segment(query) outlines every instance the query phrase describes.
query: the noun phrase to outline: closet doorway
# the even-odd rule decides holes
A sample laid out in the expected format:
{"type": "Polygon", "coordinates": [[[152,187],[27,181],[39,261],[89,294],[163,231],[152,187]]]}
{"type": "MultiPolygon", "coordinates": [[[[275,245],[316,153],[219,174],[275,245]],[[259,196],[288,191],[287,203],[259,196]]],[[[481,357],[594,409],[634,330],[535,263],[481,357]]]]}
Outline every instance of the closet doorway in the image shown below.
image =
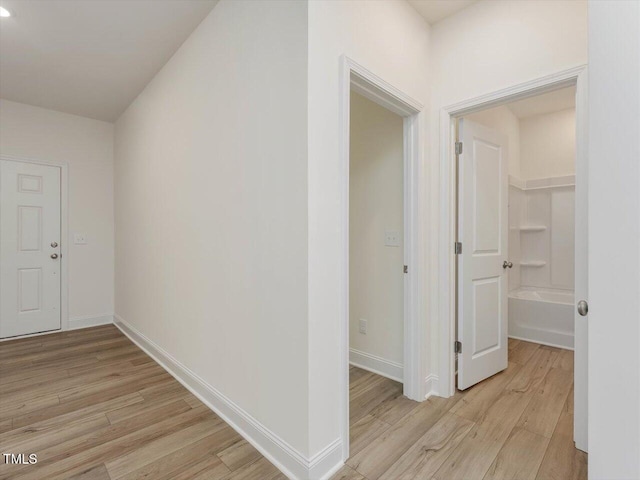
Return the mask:
{"type": "Polygon", "coordinates": [[[431,389],[424,381],[423,364],[424,352],[422,290],[424,271],[421,264],[425,254],[421,199],[423,190],[421,159],[422,105],[392,85],[347,57],[343,57],[342,71],[341,132],[342,181],[344,196],[341,200],[343,237],[340,261],[343,270],[342,325],[341,344],[343,353],[341,378],[343,459],[349,458],[349,435],[352,417],[360,415],[350,404],[351,381],[356,376],[367,377],[352,369],[364,367],[385,381],[396,383],[398,392],[410,400],[423,401],[431,389]],[[356,140],[352,146],[352,115],[356,123],[354,133],[356,140]],[[380,316],[378,308],[386,310],[380,316]],[[384,132],[386,139],[378,138],[384,132]],[[352,113],[352,107],[360,109],[352,113]]]}

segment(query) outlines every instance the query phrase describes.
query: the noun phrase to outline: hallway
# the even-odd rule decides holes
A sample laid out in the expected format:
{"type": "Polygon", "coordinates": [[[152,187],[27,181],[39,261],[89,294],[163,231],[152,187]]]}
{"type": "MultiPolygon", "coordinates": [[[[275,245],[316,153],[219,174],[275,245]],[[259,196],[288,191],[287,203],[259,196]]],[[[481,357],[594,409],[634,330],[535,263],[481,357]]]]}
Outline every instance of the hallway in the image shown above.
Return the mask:
{"type": "Polygon", "coordinates": [[[587,479],[587,455],[573,446],[573,352],[526,342],[510,339],[508,369],[449,399],[433,397],[423,403],[414,402],[402,396],[402,384],[354,367],[350,367],[350,386],[351,456],[332,480],[487,479],[587,479]]]}
{"type": "Polygon", "coordinates": [[[0,452],[37,454],[37,464],[1,464],[0,479],[104,480],[149,478],[155,480],[248,480],[285,480],[285,476],[235,431],[112,325],[0,342],[0,452]]]}

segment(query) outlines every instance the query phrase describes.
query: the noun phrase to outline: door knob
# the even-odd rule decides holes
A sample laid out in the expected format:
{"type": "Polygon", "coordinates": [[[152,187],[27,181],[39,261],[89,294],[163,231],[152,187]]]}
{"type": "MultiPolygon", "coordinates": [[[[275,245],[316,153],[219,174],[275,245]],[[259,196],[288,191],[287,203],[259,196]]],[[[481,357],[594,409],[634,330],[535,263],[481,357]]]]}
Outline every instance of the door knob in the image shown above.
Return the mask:
{"type": "Polygon", "coordinates": [[[503,269],[510,268],[514,267],[512,262],[504,261],[503,265],[503,269]]]}
{"type": "Polygon", "coordinates": [[[53,248],[56,248],[58,245],[58,243],[54,241],[55,242],[53,242],[49,245],[53,248]]]}
{"type": "Polygon", "coordinates": [[[586,316],[588,313],[588,303],[584,300],[580,300],[577,305],[577,309],[578,313],[582,316],[586,316]]]}
{"type": "Polygon", "coordinates": [[[56,259],[58,258],[58,254],[57,253],[53,253],[52,255],[51,253],[51,257],[52,259],[56,259]]]}

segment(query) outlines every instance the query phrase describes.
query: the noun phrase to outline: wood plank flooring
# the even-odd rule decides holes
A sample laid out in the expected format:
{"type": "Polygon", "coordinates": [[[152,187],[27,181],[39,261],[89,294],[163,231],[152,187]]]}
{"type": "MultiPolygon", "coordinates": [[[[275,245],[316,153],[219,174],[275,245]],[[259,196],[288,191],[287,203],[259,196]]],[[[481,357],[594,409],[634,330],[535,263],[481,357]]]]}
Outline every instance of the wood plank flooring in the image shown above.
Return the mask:
{"type": "MultiPolygon", "coordinates": [[[[151,480],[272,480],[286,478],[250,445],[112,325],[0,342],[0,453],[37,453],[39,462],[34,465],[5,464],[0,457],[0,479],[151,480]]],[[[333,480],[486,479],[586,479],[586,454],[575,449],[572,440],[573,416],[573,352],[511,340],[509,369],[449,399],[434,397],[420,404],[404,398],[400,384],[352,366],[350,384],[351,457],[333,480]]]]}
{"type": "Polygon", "coordinates": [[[573,447],[573,352],[510,339],[508,369],[449,399],[432,398],[422,403],[413,402],[403,397],[401,384],[354,367],[350,369],[351,457],[332,480],[487,480],[491,479],[542,480],[587,479],[587,455],[573,447]]]}
{"type": "Polygon", "coordinates": [[[212,480],[287,479],[234,431],[113,326],[104,326],[9,341],[0,343],[0,453],[36,453],[39,461],[34,465],[6,464],[0,456],[0,479],[43,479],[104,480],[127,479],[173,480],[202,479],[212,480]]]}

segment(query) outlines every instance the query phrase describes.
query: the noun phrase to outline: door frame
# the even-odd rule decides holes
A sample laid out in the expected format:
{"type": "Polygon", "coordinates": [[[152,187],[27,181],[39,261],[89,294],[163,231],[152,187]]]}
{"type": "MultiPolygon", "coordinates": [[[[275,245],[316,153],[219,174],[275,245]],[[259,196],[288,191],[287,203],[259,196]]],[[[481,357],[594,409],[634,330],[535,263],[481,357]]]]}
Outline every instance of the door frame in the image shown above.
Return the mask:
{"type": "Polygon", "coordinates": [[[50,166],[60,168],[61,179],[60,188],[60,204],[61,222],[60,229],[61,233],[60,242],[60,283],[60,329],[47,332],[43,332],[23,335],[0,340],[0,342],[13,340],[28,337],[42,335],[64,331],[69,329],[68,298],[68,189],[68,163],[64,162],[46,161],[37,159],[1,154],[0,160],[4,160],[24,163],[28,163],[45,166],[50,166]]]}
{"type": "MultiPolygon", "coordinates": [[[[440,170],[440,188],[439,253],[439,269],[438,274],[440,281],[437,286],[438,300],[438,335],[435,341],[438,353],[439,395],[446,398],[455,394],[455,360],[454,345],[456,330],[457,277],[454,244],[456,240],[457,210],[457,165],[454,145],[457,133],[456,123],[458,118],[464,115],[570,86],[576,86],[576,199],[585,197],[580,193],[587,191],[586,176],[588,167],[587,148],[587,65],[580,65],[572,68],[505,88],[444,107],[440,112],[440,150],[439,154],[440,170]]],[[[586,425],[580,425],[576,421],[575,436],[577,448],[586,449],[586,425]]],[[[587,277],[587,269],[576,263],[576,279],[587,277]]],[[[578,374],[587,379],[586,371],[578,374]]],[[[586,390],[581,394],[586,399],[586,390]]]]}
{"type": "Polygon", "coordinates": [[[407,397],[422,402],[430,392],[424,380],[425,334],[422,296],[425,270],[423,266],[426,252],[423,221],[424,173],[422,165],[423,105],[345,55],[341,57],[340,95],[340,158],[342,172],[340,178],[342,195],[340,199],[341,219],[341,255],[338,260],[341,266],[340,330],[341,366],[340,376],[341,404],[341,430],[344,460],[349,457],[349,231],[350,124],[350,92],[353,90],[385,108],[403,117],[404,209],[404,263],[409,268],[404,277],[404,293],[403,392],[407,397]]]}

